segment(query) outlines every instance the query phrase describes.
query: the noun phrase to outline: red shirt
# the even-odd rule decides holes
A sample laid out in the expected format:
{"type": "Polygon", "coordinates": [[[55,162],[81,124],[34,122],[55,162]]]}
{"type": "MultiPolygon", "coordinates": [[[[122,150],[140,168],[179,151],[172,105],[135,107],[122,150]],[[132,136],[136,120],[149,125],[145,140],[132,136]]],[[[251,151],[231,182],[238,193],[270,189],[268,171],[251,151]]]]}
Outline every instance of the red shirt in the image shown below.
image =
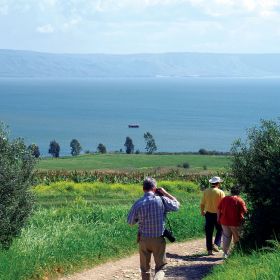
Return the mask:
{"type": "Polygon", "coordinates": [[[242,221],[244,217],[244,213],[246,213],[247,209],[244,201],[238,196],[227,196],[222,199],[222,200],[219,205],[218,208],[220,212],[220,221],[219,219],[220,224],[227,226],[240,226],[242,221]]]}

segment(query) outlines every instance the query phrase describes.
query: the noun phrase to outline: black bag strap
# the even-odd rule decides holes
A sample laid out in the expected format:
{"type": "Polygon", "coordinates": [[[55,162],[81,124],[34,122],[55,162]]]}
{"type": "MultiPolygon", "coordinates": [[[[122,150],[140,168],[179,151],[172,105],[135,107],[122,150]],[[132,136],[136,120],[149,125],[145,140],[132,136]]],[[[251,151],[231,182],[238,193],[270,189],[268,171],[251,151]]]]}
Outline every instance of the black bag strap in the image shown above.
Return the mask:
{"type": "MultiPolygon", "coordinates": [[[[169,228],[172,233],[172,228],[169,220],[166,214],[165,217],[169,228]]],[[[164,207],[165,210],[165,204],[164,200],[162,196],[160,196],[160,198],[164,207]]]]}

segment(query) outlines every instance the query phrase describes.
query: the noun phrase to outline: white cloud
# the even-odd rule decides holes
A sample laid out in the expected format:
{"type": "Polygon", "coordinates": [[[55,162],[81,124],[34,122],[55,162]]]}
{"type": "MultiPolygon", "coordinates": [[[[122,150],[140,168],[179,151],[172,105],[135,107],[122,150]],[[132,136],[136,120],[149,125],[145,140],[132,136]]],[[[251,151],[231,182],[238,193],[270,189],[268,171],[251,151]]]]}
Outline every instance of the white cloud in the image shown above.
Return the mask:
{"type": "Polygon", "coordinates": [[[51,6],[55,6],[57,2],[57,0],[43,0],[42,2],[46,4],[47,5],[51,6]]]}
{"type": "Polygon", "coordinates": [[[37,2],[41,8],[47,8],[51,7],[51,8],[56,6],[57,2],[57,0],[41,0],[37,1],[37,2]]]}
{"type": "Polygon", "coordinates": [[[23,1],[15,0],[0,0],[0,15],[2,9],[2,14],[6,12],[7,8],[4,4],[8,5],[9,4],[13,10],[19,10],[21,6],[23,9],[27,4],[37,8],[41,11],[69,17],[88,16],[93,16],[97,13],[105,13],[109,14],[113,12],[121,13],[125,11],[124,18],[128,16],[131,11],[142,13],[145,9],[156,8],[156,7],[160,8],[156,13],[161,13],[165,8],[165,12],[170,11],[171,14],[174,8],[175,9],[187,10],[193,8],[202,15],[213,17],[222,17],[240,15],[245,16],[268,17],[272,15],[279,14],[280,4],[280,0],[116,0],[35,0],[23,1]]]}
{"type": "Polygon", "coordinates": [[[244,5],[245,9],[246,9],[250,12],[255,10],[256,6],[256,4],[257,4],[255,0],[244,0],[244,5]]]}
{"type": "Polygon", "coordinates": [[[32,50],[40,47],[42,40],[52,40],[52,47],[61,50],[80,50],[89,52],[98,51],[117,52],[181,51],[227,51],[231,52],[268,51],[280,50],[280,0],[116,0],[0,0],[0,19],[4,23],[0,25],[1,38],[0,47],[6,44],[8,36],[6,30],[8,25],[15,32],[13,38],[20,36],[24,38],[32,38],[30,42],[32,50]],[[80,43],[75,45],[62,43],[75,41],[80,43]],[[52,34],[54,33],[60,36],[42,36],[42,34],[52,34]],[[32,33],[36,29],[37,37],[32,33]],[[10,16],[1,16],[8,13],[10,16]]]}
{"type": "Polygon", "coordinates": [[[42,33],[53,33],[54,31],[54,29],[52,25],[50,24],[45,24],[47,25],[40,26],[39,25],[36,29],[37,32],[42,33]]]}
{"type": "Polygon", "coordinates": [[[76,19],[72,19],[64,23],[63,23],[62,27],[62,31],[67,31],[72,28],[76,26],[81,22],[81,18],[74,18],[76,19]]]}
{"type": "Polygon", "coordinates": [[[274,15],[279,14],[280,1],[276,0],[206,0],[186,0],[195,7],[197,7],[207,14],[211,16],[223,16],[238,15],[236,14],[247,16],[245,15],[259,17],[274,15]]]}

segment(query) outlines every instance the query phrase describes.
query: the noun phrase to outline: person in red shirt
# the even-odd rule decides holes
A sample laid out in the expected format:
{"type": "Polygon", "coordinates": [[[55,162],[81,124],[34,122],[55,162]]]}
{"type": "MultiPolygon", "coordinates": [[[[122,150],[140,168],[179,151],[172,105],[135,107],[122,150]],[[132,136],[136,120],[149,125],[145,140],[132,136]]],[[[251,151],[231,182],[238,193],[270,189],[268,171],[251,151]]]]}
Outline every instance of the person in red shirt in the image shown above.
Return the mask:
{"type": "Polygon", "coordinates": [[[235,245],[239,241],[240,237],[240,231],[242,223],[244,219],[244,215],[247,211],[245,203],[241,197],[239,197],[240,192],[238,186],[231,187],[231,195],[223,198],[220,203],[218,207],[218,211],[217,216],[218,221],[221,225],[223,230],[223,250],[225,259],[228,255],[229,249],[232,238],[235,245]]]}

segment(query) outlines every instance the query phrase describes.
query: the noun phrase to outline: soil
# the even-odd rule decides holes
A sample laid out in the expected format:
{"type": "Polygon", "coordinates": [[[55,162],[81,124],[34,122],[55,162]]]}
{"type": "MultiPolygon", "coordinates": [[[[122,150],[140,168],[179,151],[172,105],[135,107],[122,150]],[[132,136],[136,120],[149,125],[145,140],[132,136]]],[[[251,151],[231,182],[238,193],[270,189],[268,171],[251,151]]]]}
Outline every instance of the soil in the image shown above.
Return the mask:
{"type": "MultiPolygon", "coordinates": [[[[212,256],[207,256],[205,249],[205,239],[200,239],[198,240],[193,240],[181,243],[168,244],[166,252],[168,263],[164,269],[164,273],[157,275],[156,279],[183,280],[187,279],[196,280],[202,279],[204,277],[211,271],[212,267],[222,263],[222,251],[212,256]]],[[[106,263],[85,271],[69,276],[61,278],[60,280],[138,280],[142,278],[139,269],[139,257],[136,253],[135,255],[115,261],[106,263]]]]}

